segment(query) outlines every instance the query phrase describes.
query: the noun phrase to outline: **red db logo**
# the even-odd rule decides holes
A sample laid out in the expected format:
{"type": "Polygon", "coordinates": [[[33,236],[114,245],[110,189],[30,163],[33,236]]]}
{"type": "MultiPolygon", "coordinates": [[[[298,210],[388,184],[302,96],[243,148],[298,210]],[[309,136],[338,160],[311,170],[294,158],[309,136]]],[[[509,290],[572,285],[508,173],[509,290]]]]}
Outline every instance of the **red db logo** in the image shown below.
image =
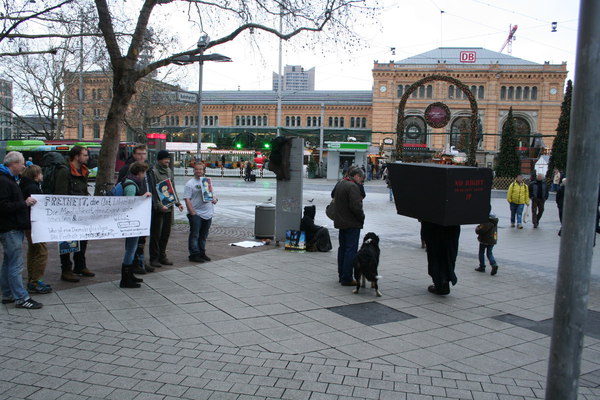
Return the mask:
{"type": "Polygon", "coordinates": [[[476,52],[474,51],[461,51],[459,55],[459,59],[461,63],[475,63],[476,61],[476,52]]]}

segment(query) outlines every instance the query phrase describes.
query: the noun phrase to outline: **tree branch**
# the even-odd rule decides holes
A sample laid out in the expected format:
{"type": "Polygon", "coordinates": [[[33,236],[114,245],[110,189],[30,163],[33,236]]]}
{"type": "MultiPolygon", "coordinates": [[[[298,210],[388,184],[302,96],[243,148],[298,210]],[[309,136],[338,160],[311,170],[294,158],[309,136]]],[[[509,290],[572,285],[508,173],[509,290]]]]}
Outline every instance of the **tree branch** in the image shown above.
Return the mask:
{"type": "Polygon", "coordinates": [[[66,4],[73,2],[75,0],[64,0],[64,1],[54,6],[48,8],[41,11],[21,18],[17,18],[17,22],[16,22],[5,31],[0,34],[0,41],[4,40],[10,32],[14,30],[21,24],[29,20],[34,19],[42,15],[59,8],[66,4]]]}
{"type": "Polygon", "coordinates": [[[52,48],[52,49],[36,51],[30,51],[10,52],[0,53],[0,57],[4,57],[7,56],[12,57],[16,57],[25,55],[46,54],[50,54],[54,55],[57,54],[58,49],[56,48],[52,48]]]}

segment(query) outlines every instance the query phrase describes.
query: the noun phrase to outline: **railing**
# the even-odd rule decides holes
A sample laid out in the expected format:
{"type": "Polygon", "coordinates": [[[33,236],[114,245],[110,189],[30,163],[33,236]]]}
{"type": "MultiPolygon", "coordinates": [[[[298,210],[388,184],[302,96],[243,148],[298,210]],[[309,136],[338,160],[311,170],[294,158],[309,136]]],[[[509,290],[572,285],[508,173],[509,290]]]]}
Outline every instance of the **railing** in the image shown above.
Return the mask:
{"type": "MultiPolygon", "coordinates": [[[[230,169],[224,168],[205,168],[205,175],[209,177],[222,177],[243,178],[244,174],[243,169],[237,168],[230,169]]],[[[257,178],[274,178],[276,177],[274,172],[264,169],[257,169],[253,171],[257,178]]],[[[193,176],[193,168],[189,167],[175,167],[174,170],[174,174],[180,176],[193,176]]]]}

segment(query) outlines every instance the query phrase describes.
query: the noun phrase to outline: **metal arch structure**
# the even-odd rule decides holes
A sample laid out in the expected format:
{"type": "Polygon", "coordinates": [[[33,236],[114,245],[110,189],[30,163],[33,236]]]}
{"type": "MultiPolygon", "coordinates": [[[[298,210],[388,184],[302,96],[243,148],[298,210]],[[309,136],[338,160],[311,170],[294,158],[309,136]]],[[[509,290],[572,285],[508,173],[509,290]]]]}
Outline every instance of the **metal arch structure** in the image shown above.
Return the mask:
{"type": "Polygon", "coordinates": [[[404,112],[407,100],[412,93],[417,90],[420,86],[433,81],[445,81],[453,84],[461,90],[467,97],[469,101],[471,109],[470,128],[467,160],[466,165],[472,166],[476,166],[476,152],[477,142],[478,120],[478,107],[477,102],[473,94],[467,86],[459,80],[450,76],[440,75],[430,75],[412,84],[405,92],[401,98],[398,109],[398,120],[396,128],[396,160],[403,160],[404,156],[404,123],[405,117],[404,112]]]}

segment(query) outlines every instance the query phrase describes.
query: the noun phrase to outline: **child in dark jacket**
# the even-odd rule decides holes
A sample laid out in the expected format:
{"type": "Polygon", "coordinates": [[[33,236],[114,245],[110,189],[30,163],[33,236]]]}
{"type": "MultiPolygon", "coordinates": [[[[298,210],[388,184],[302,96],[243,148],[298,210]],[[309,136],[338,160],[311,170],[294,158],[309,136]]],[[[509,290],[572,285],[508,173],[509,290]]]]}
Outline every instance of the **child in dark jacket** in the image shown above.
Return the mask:
{"type": "Polygon", "coordinates": [[[478,236],[478,241],[480,242],[479,249],[479,267],[474,270],[480,272],[485,272],[485,254],[487,251],[487,257],[491,265],[491,276],[496,275],[498,268],[498,266],[493,255],[493,248],[497,241],[497,229],[498,219],[494,214],[490,214],[489,217],[488,222],[478,225],[475,231],[478,236]]]}

